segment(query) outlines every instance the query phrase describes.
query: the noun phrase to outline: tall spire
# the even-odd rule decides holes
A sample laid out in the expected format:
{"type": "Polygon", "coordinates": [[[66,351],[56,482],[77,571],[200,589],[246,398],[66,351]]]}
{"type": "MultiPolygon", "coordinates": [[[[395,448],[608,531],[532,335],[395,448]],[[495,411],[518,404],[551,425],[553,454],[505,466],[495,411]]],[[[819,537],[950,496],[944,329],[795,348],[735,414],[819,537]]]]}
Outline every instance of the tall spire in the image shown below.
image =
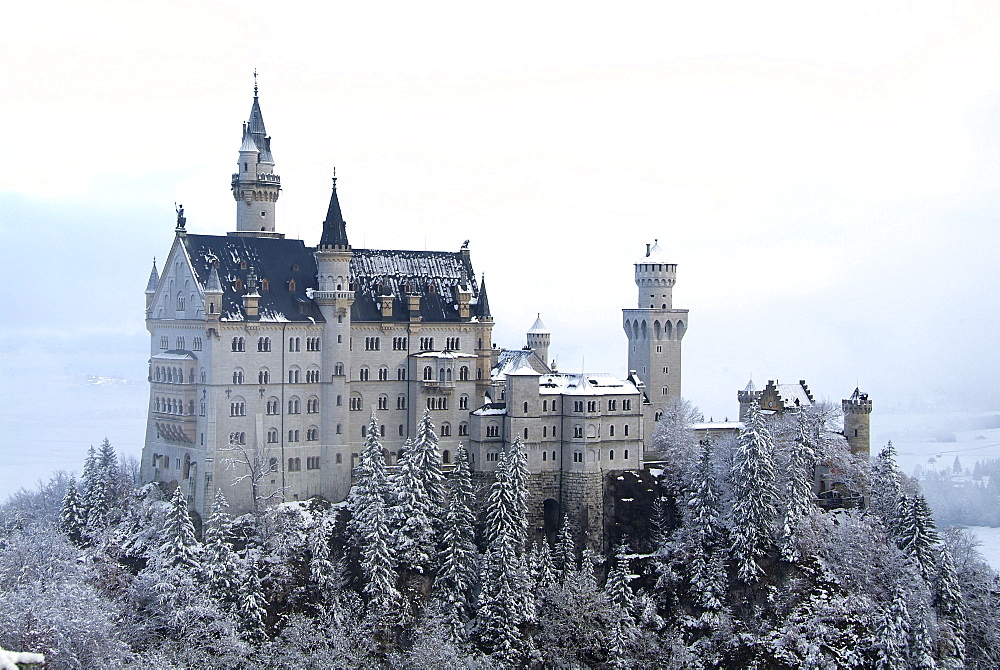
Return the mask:
{"type": "Polygon", "coordinates": [[[148,281],[145,293],[148,294],[154,294],[158,285],[159,277],[155,258],[154,256],[151,272],[148,281]]]}
{"type": "Polygon", "coordinates": [[[259,102],[259,89],[257,83],[257,74],[254,70],[254,94],[249,119],[243,125],[237,172],[233,174],[231,184],[234,198],[237,202],[237,234],[274,237],[281,237],[275,231],[275,215],[276,203],[280,194],[280,177],[274,173],[274,161],[259,102]]]}
{"type": "Polygon", "coordinates": [[[334,171],[332,190],[325,221],[323,223],[323,228],[319,248],[333,247],[350,248],[346,230],[346,223],[343,218],[336,187],[336,172],[334,171]]]}

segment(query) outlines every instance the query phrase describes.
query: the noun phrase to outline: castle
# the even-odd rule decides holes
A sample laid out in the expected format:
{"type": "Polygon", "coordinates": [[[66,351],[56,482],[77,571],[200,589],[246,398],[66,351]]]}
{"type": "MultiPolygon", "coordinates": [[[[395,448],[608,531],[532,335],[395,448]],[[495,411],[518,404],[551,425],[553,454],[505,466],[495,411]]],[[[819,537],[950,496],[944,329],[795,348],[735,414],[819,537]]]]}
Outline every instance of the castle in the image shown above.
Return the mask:
{"type": "MultiPolygon", "coordinates": [[[[672,294],[678,271],[655,241],[634,264],[637,304],[622,311],[630,371],[625,380],[605,373],[562,373],[549,358],[551,335],[538,315],[520,349],[501,349],[492,343],[493,320],[485,285],[473,269],[468,240],[456,251],[357,250],[350,245],[335,178],[319,242],[314,248],[276,231],[277,206],[281,190],[256,88],[230,187],[236,203],[236,230],[222,237],[189,233],[182,208],[178,209],[174,240],[160,273],[154,263],[146,289],[146,323],[150,336],[148,421],[141,465],[142,481],[177,484],[196,515],[205,518],[219,489],[235,511],[248,511],[260,500],[346,499],[373,412],[388,465],[393,466],[426,409],[440,436],[441,459],[448,466],[459,443],[467,446],[473,474],[488,480],[502,452],[517,438],[523,443],[529,464],[529,521],[536,534],[552,534],[565,513],[595,548],[603,545],[609,479],[644,468],[644,448],[667,404],[681,395],[681,345],[688,326],[688,310],[673,308],[672,294]]],[[[867,448],[869,400],[858,397],[844,403],[856,443],[867,448]]],[[[739,400],[774,401],[776,396],[747,389],[739,400]]],[[[735,424],[706,425],[705,434],[737,428],[735,424]]]]}
{"type": "Polygon", "coordinates": [[[643,468],[643,436],[649,433],[663,406],[681,392],[681,342],[687,327],[687,310],[673,309],[671,296],[678,266],[666,262],[657,243],[634,265],[639,304],[623,312],[631,374],[623,380],[608,374],[560,373],[548,359],[551,336],[539,317],[528,332],[525,349],[499,349],[492,342],[493,319],[484,282],[473,270],[468,240],[457,252],[356,249],[350,245],[335,178],[319,242],[314,248],[277,231],[277,209],[281,188],[256,88],[230,187],[236,203],[236,230],[222,237],[189,233],[183,207],[178,210],[174,241],[160,272],[154,262],[146,290],[146,322],[150,337],[148,421],[141,470],[142,481],[175,483],[182,488],[194,513],[206,516],[219,489],[237,512],[253,508],[255,498],[344,500],[374,411],[388,464],[392,465],[426,409],[431,413],[446,465],[459,444],[466,444],[474,473],[488,478],[501,452],[517,437],[523,442],[531,471],[532,521],[539,533],[568,513],[583,532],[601,527],[603,483],[609,473],[643,468]]]}

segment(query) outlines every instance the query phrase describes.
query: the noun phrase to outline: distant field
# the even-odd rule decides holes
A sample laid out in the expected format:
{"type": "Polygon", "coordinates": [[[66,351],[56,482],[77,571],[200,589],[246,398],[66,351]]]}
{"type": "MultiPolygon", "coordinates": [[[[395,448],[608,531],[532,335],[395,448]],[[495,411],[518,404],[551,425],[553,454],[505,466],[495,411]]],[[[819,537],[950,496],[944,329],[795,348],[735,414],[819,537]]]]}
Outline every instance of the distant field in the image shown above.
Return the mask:
{"type": "Polygon", "coordinates": [[[898,453],[899,466],[906,474],[913,475],[916,467],[939,470],[951,466],[958,456],[964,468],[971,468],[977,460],[1000,458],[1000,412],[984,413],[900,414],[872,415],[872,456],[876,455],[888,441],[892,441],[898,453]]]}
{"type": "Polygon", "coordinates": [[[977,526],[967,528],[974,533],[981,542],[979,549],[989,564],[995,569],[1000,571],[1000,528],[996,528],[977,526]]]}

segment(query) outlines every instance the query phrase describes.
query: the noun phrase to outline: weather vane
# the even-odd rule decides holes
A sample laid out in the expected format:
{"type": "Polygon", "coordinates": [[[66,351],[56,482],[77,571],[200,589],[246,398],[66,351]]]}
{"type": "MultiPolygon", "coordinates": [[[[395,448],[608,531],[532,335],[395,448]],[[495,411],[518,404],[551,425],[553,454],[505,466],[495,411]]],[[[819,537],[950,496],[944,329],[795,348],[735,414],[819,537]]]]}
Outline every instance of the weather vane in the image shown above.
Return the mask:
{"type": "Polygon", "coordinates": [[[255,84],[254,85],[254,92],[256,98],[258,94],[257,77],[257,71],[255,67],[253,75],[254,79],[255,84]]]}

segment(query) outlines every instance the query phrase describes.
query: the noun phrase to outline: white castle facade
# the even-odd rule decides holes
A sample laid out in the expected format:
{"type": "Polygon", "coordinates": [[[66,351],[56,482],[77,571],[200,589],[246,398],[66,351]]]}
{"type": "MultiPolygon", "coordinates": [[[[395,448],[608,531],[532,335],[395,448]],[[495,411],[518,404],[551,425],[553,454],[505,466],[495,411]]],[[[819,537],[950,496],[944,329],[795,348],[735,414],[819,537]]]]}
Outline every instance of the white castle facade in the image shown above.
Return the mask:
{"type": "Polygon", "coordinates": [[[604,480],[614,472],[642,469],[644,442],[663,406],[681,393],[681,342],[687,329],[688,311],[673,308],[671,296],[677,269],[654,243],[634,266],[639,298],[636,308],[623,310],[630,374],[623,380],[609,374],[559,374],[548,361],[551,336],[539,317],[528,333],[524,349],[499,349],[492,342],[493,319],[484,283],[473,270],[468,242],[455,252],[354,249],[349,242],[335,181],[320,241],[315,247],[277,232],[276,210],[281,189],[256,91],[231,184],[237,210],[236,230],[223,237],[189,233],[180,209],[175,238],[160,273],[154,264],[146,290],[146,324],[151,337],[149,411],[141,474],[144,480],[180,485],[194,511],[205,517],[219,488],[236,511],[251,509],[254,478],[258,497],[299,501],[316,495],[334,502],[345,499],[372,411],[376,417],[389,465],[394,464],[425,410],[430,410],[446,465],[460,442],[468,448],[474,472],[488,478],[500,452],[518,437],[525,446],[532,475],[532,520],[538,529],[567,512],[586,533],[602,525],[604,480]]]}

